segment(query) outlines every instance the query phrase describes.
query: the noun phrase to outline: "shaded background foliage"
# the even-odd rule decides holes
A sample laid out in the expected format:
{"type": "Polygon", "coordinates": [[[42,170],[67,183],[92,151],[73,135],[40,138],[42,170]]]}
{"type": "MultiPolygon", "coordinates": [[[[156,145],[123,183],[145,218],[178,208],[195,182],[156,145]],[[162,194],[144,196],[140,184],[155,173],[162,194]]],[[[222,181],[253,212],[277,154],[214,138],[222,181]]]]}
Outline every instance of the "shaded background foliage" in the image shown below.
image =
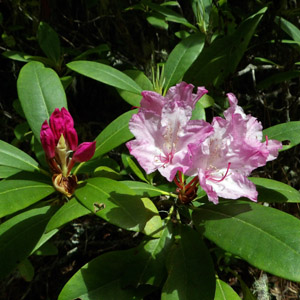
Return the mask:
{"type": "MultiPolygon", "coordinates": [[[[25,52],[37,56],[44,56],[38,45],[36,37],[39,22],[44,21],[51,25],[59,35],[63,54],[63,62],[56,70],[60,76],[68,74],[66,64],[85,51],[104,44],[108,46],[104,51],[95,51],[88,56],[89,60],[105,62],[121,70],[132,69],[143,70],[151,79],[151,68],[158,63],[165,61],[167,56],[180,40],[173,34],[183,29],[182,25],[168,21],[168,28],[152,26],[147,20],[151,12],[127,8],[139,3],[141,1],[117,0],[108,0],[98,1],[92,0],[60,1],[56,0],[28,1],[6,1],[1,2],[0,26],[2,36],[0,48],[1,52],[9,50],[25,52]]],[[[294,63],[300,61],[299,44],[292,45],[281,42],[286,38],[286,34],[274,20],[275,16],[282,16],[299,28],[300,7],[297,1],[229,1],[214,1],[217,13],[213,27],[227,35],[247,17],[268,4],[268,9],[251,40],[247,51],[240,62],[236,71],[219,86],[207,86],[217,103],[214,109],[208,111],[208,118],[218,114],[226,107],[225,96],[226,91],[235,93],[245,111],[257,117],[265,128],[281,123],[299,120],[300,91],[299,76],[284,76],[280,82],[262,82],[272,75],[298,70],[294,63]],[[264,60],[258,60],[259,57],[275,62],[273,67],[264,60]]],[[[90,259],[108,250],[127,249],[139,243],[140,239],[132,233],[125,232],[99,219],[84,217],[64,228],[54,239],[59,251],[58,256],[35,257],[32,262],[36,270],[36,277],[31,283],[27,283],[21,278],[14,274],[1,284],[0,299],[55,299],[64,284],[77,269],[90,259]]],[[[78,74],[66,90],[70,112],[74,118],[80,137],[84,140],[93,140],[104,126],[131,107],[123,101],[115,89],[78,74]]],[[[0,79],[2,86],[0,97],[0,111],[1,139],[19,146],[26,151],[26,138],[18,140],[14,134],[15,130],[24,120],[13,100],[17,99],[16,80],[19,72],[24,63],[1,56],[0,79]]],[[[254,175],[275,179],[289,184],[299,190],[299,174],[300,164],[298,146],[280,155],[278,159],[263,169],[258,169],[254,175]]],[[[246,263],[230,259],[231,268],[244,275],[251,285],[255,277],[259,276],[258,271],[249,268],[246,263]]],[[[182,15],[194,25],[195,17],[189,1],[179,1],[180,7],[173,8],[182,15]]],[[[298,204],[276,204],[276,207],[299,216],[298,204]]],[[[110,154],[121,161],[119,151],[110,154]]],[[[280,286],[281,282],[273,278],[273,286],[280,286]]],[[[219,269],[226,268],[226,261],[222,260],[219,269]]],[[[235,279],[224,272],[226,279],[235,279]]],[[[288,287],[291,283],[284,283],[282,289],[288,287]]],[[[159,4],[163,1],[152,1],[159,4]]],[[[150,299],[156,299],[156,294],[150,299]]]]}

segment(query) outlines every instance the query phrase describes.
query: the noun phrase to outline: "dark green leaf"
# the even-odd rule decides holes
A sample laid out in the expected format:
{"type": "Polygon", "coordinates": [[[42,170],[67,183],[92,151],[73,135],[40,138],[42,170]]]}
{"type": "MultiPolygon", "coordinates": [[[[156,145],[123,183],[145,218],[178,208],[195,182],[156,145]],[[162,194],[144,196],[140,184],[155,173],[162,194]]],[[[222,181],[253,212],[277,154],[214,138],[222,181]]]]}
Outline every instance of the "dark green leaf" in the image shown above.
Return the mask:
{"type": "Polygon", "coordinates": [[[41,48],[47,57],[54,61],[57,64],[59,64],[60,58],[60,53],[61,51],[59,38],[57,34],[53,29],[51,26],[44,22],[40,22],[38,29],[37,36],[38,42],[41,48]]]}
{"type": "Polygon", "coordinates": [[[225,250],[239,256],[251,264],[258,268],[280,277],[295,281],[300,281],[300,220],[282,211],[250,202],[236,201],[227,201],[216,205],[206,205],[196,209],[193,213],[193,220],[196,227],[199,230],[209,239],[225,250]]]}
{"type": "Polygon", "coordinates": [[[125,185],[119,182],[106,178],[88,178],[86,185],[76,190],[75,194],[79,201],[91,211],[111,223],[125,229],[130,230],[139,231],[155,237],[160,236],[160,231],[162,224],[157,210],[152,201],[146,198],[141,198],[135,195],[134,191],[129,188],[125,185]]]}
{"type": "Polygon", "coordinates": [[[180,42],[172,51],[169,56],[166,62],[165,67],[164,74],[166,82],[165,83],[165,90],[174,85],[178,83],[184,75],[185,73],[199,55],[202,50],[204,46],[205,40],[205,35],[198,33],[197,34],[193,34],[188,37],[180,42]]]}
{"type": "Polygon", "coordinates": [[[180,231],[180,236],[181,238],[171,253],[169,260],[167,263],[168,273],[169,274],[162,291],[162,300],[210,300],[214,298],[215,292],[215,287],[216,283],[213,263],[208,250],[201,237],[197,232],[186,226],[181,226],[180,231]]]}
{"type": "Polygon", "coordinates": [[[37,140],[39,140],[41,127],[43,122],[50,117],[55,108],[67,107],[66,96],[60,80],[56,73],[51,68],[45,68],[40,62],[30,62],[23,67],[20,72],[17,83],[18,95],[26,118],[37,140]]]}
{"type": "Polygon", "coordinates": [[[271,139],[277,140],[282,142],[285,141],[285,142],[281,151],[287,150],[299,144],[300,142],[300,121],[291,121],[293,122],[289,122],[276,125],[268,128],[263,131],[263,135],[268,137],[269,141],[271,139]]]}
{"type": "Polygon", "coordinates": [[[96,258],[81,268],[67,283],[59,295],[58,300],[72,300],[76,299],[87,300],[137,300],[142,299],[143,295],[148,293],[146,289],[146,293],[142,288],[135,289],[122,286],[122,280],[126,269],[131,267],[128,262],[130,261],[133,254],[133,249],[130,250],[110,252],[102,255],[96,258]]]}
{"type": "Polygon", "coordinates": [[[27,207],[32,204],[44,198],[54,192],[55,190],[52,185],[45,183],[36,181],[28,180],[2,180],[0,183],[0,218],[13,213],[27,207]]]}
{"type": "Polygon", "coordinates": [[[128,125],[131,118],[133,114],[137,112],[136,110],[132,110],[123,114],[116,119],[112,122],[97,136],[96,141],[96,150],[94,155],[94,159],[95,158],[104,154],[127,141],[133,137],[132,133],[129,130],[128,125]]]}
{"type": "Polygon", "coordinates": [[[20,273],[20,274],[24,280],[28,282],[32,281],[35,271],[34,273],[34,268],[30,261],[26,258],[18,265],[18,269],[20,273]]]}
{"type": "Polygon", "coordinates": [[[46,225],[50,217],[53,212],[53,208],[47,207],[43,207],[30,210],[20,214],[8,220],[0,225],[0,277],[2,278],[9,274],[17,265],[29,255],[39,240],[43,233],[46,225]]]}
{"type": "Polygon", "coordinates": [[[288,185],[278,181],[264,178],[259,178],[251,177],[253,178],[248,178],[256,185],[258,193],[258,201],[261,202],[295,202],[299,203],[300,201],[300,195],[299,191],[295,189],[288,185]]]}
{"type": "Polygon", "coordinates": [[[136,195],[138,195],[142,197],[155,197],[161,195],[169,195],[169,193],[157,187],[143,182],[135,181],[120,181],[134,191],[136,195]]]}
{"type": "Polygon", "coordinates": [[[188,71],[187,72],[184,78],[186,82],[192,82],[198,86],[204,85],[207,86],[212,85],[219,86],[224,81],[226,77],[234,72],[245,52],[258,24],[266,11],[266,7],[260,10],[260,11],[243,21],[233,34],[213,41],[210,46],[204,49],[188,71]]]}
{"type": "Polygon", "coordinates": [[[142,90],[138,84],[128,76],[122,72],[108,65],[102,64],[97,62],[87,61],[74,61],[66,65],[71,69],[76,72],[88,77],[104,83],[136,94],[140,94],[142,90]]]}
{"type": "Polygon", "coordinates": [[[15,168],[20,170],[31,171],[29,172],[39,171],[38,163],[31,157],[24,152],[13,146],[5,142],[0,140],[0,166],[5,166],[15,168]]]}

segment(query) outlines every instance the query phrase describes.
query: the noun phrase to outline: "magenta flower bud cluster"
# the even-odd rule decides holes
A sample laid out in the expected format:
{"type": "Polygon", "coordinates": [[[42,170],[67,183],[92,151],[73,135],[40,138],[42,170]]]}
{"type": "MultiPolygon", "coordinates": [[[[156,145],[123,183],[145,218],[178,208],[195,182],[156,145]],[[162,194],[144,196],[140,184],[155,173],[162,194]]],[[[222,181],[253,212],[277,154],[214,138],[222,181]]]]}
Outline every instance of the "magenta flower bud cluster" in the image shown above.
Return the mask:
{"type": "Polygon", "coordinates": [[[218,197],[233,199],[245,197],[257,202],[257,193],[255,185],[247,178],[255,168],[265,165],[267,161],[275,159],[278,155],[278,150],[283,147],[279,141],[266,139],[263,143],[262,125],[256,118],[245,114],[243,110],[238,104],[236,97],[232,93],[227,94],[230,106],[224,113],[225,118],[214,117],[211,124],[202,120],[191,120],[192,113],[196,103],[207,91],[204,87],[198,87],[196,95],[193,91],[193,85],[182,82],[170,88],[165,97],[153,91],[144,91],[139,110],[130,120],[129,127],[136,139],[128,142],[127,146],[130,152],[138,161],[147,174],[151,173],[157,170],[169,181],[173,181],[177,173],[198,177],[199,184],[207,194],[210,201],[218,204],[218,197]]]}
{"type": "Polygon", "coordinates": [[[76,162],[84,162],[90,160],[93,156],[95,152],[96,142],[85,142],[79,145],[78,144],[78,137],[74,125],[73,119],[69,112],[63,107],[60,111],[57,107],[50,116],[49,123],[46,119],[41,127],[40,138],[43,148],[45,152],[47,161],[54,175],[52,178],[53,184],[57,190],[69,197],[73,194],[77,185],[77,177],[74,175],[70,175],[71,170],[76,162]],[[70,153],[73,153],[72,157],[70,159],[70,153]]]}

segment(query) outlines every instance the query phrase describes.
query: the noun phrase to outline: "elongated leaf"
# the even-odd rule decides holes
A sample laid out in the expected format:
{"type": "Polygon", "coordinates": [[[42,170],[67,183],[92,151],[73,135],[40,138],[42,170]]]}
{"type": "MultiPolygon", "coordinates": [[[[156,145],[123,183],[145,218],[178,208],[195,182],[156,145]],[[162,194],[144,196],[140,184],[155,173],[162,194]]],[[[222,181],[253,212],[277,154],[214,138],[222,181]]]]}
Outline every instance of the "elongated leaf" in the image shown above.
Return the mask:
{"type": "Polygon", "coordinates": [[[256,185],[258,193],[258,201],[261,202],[294,202],[299,203],[300,201],[300,192],[288,185],[278,181],[264,178],[259,178],[251,177],[253,178],[248,178],[256,185]]]}
{"type": "Polygon", "coordinates": [[[167,269],[166,271],[165,261],[169,253],[170,248],[173,242],[172,231],[172,224],[168,223],[162,231],[161,237],[156,239],[147,239],[142,242],[136,249],[133,254],[131,258],[132,260],[131,267],[127,269],[124,275],[123,280],[123,285],[137,287],[143,284],[148,284],[153,285],[159,287],[164,279],[167,275],[167,269]]]}
{"type": "Polygon", "coordinates": [[[294,78],[299,78],[300,76],[300,71],[298,70],[290,70],[292,71],[281,72],[276,74],[270,75],[272,76],[268,77],[257,84],[257,88],[260,89],[265,89],[271,86],[272,85],[280,83],[286,81],[288,81],[294,78]]]}
{"type": "Polygon", "coordinates": [[[44,22],[40,22],[38,29],[37,36],[38,41],[39,45],[48,58],[52,59],[56,64],[58,64],[60,60],[60,43],[58,35],[53,29],[51,26],[44,22]]]}
{"type": "Polygon", "coordinates": [[[98,178],[92,178],[88,180],[86,185],[76,190],[75,194],[79,201],[92,212],[111,223],[125,229],[143,232],[146,234],[154,236],[159,236],[162,225],[161,220],[153,203],[145,198],[143,202],[133,191],[125,185],[119,182],[106,178],[98,178]]]}
{"type": "Polygon", "coordinates": [[[293,122],[284,123],[273,126],[268,128],[263,131],[263,136],[268,136],[268,139],[274,139],[280,141],[286,141],[289,143],[285,143],[281,151],[287,150],[299,144],[300,142],[300,134],[299,136],[300,128],[300,121],[291,121],[293,122]]]}
{"type": "MultiPolygon", "coordinates": [[[[143,90],[153,90],[153,86],[151,82],[146,76],[143,72],[136,70],[128,70],[124,71],[124,73],[134,80],[142,89],[143,90]]],[[[133,106],[138,107],[140,106],[140,102],[142,98],[142,95],[126,91],[127,90],[117,89],[118,92],[123,99],[127,102],[133,106]]]]}
{"type": "Polygon", "coordinates": [[[108,65],[102,64],[97,62],[87,61],[74,61],[66,65],[67,67],[76,72],[88,77],[104,83],[136,94],[140,94],[142,90],[138,84],[128,76],[122,72],[108,65]]]}
{"type": "Polygon", "coordinates": [[[39,140],[41,126],[44,121],[49,118],[54,109],[57,108],[67,107],[66,96],[60,80],[56,73],[51,68],[45,68],[40,62],[30,62],[21,69],[17,83],[18,94],[21,104],[23,110],[27,120],[36,138],[39,140]]]}
{"type": "Polygon", "coordinates": [[[153,197],[161,195],[169,195],[169,193],[159,188],[143,182],[135,181],[120,181],[134,191],[136,195],[138,195],[144,197],[153,197]]]}
{"type": "Polygon", "coordinates": [[[213,263],[207,248],[206,247],[199,234],[195,231],[188,227],[182,226],[180,232],[181,239],[178,244],[171,253],[170,259],[167,263],[168,272],[169,274],[164,286],[163,287],[161,299],[164,300],[209,300],[213,299],[215,292],[215,277],[213,263]]]}
{"type": "MultiPolygon", "coordinates": [[[[12,167],[1,165],[0,166],[0,179],[9,177],[21,171],[19,170],[21,169],[17,169],[12,167]]],[[[0,156],[1,158],[1,153],[0,156]]]]}
{"type": "Polygon", "coordinates": [[[219,279],[217,279],[216,284],[216,291],[214,300],[241,300],[241,299],[238,295],[228,284],[223,281],[219,279]]]}
{"type": "Polygon", "coordinates": [[[132,250],[110,252],[96,258],[81,268],[68,282],[64,287],[57,300],[72,300],[76,299],[87,300],[107,300],[111,299],[122,300],[137,300],[142,299],[143,294],[143,290],[134,288],[122,287],[122,279],[127,268],[131,267],[128,262],[131,258],[135,249],[130,249],[132,250]]]}
{"type": "Polygon", "coordinates": [[[43,233],[46,225],[50,217],[53,212],[53,208],[45,207],[29,210],[14,217],[5,222],[0,225],[0,278],[1,278],[7,275],[23,260],[30,254],[39,240],[43,233]]]}
{"type": "Polygon", "coordinates": [[[137,112],[137,110],[132,110],[123,114],[116,119],[112,122],[100,133],[96,139],[96,150],[94,155],[94,159],[95,158],[104,154],[127,141],[133,137],[132,133],[130,132],[128,127],[129,121],[133,114],[137,112]]]}
{"type": "Polygon", "coordinates": [[[130,155],[126,155],[124,158],[126,161],[128,165],[135,175],[141,180],[145,182],[148,182],[143,173],[141,170],[133,160],[131,156],[130,155]]]}
{"type": "Polygon", "coordinates": [[[55,190],[52,185],[36,181],[26,180],[4,180],[0,182],[0,218],[10,214],[27,207],[32,204],[40,200],[54,192],[55,190]]]}
{"type": "Polygon", "coordinates": [[[91,212],[86,208],[81,203],[80,204],[74,196],[71,200],[66,203],[60,208],[58,210],[51,218],[47,225],[46,229],[45,230],[46,233],[51,231],[62,226],[71,221],[82,216],[89,214],[91,212]]]}
{"type": "Polygon", "coordinates": [[[274,20],[276,24],[280,26],[280,28],[290,36],[294,41],[299,42],[300,42],[300,30],[295,25],[283,18],[278,16],[276,16],[274,20]]]}
{"type": "Polygon", "coordinates": [[[203,232],[206,237],[225,250],[239,256],[256,267],[280,277],[295,281],[300,281],[300,220],[288,214],[281,211],[254,203],[239,201],[227,201],[216,205],[206,205],[195,210],[193,214],[193,220],[197,229],[203,232]]]}
{"type": "Polygon", "coordinates": [[[165,65],[165,69],[164,73],[166,82],[165,83],[165,90],[174,85],[178,83],[188,69],[196,59],[198,57],[204,46],[205,38],[204,34],[196,33],[198,34],[193,34],[188,37],[180,42],[173,50],[170,54],[167,60],[165,65]]]}
{"type": "Polygon", "coordinates": [[[146,0],[144,0],[143,3],[144,3],[149,7],[155,11],[161,14],[166,17],[166,20],[169,21],[177,23],[182,24],[192,29],[197,30],[197,28],[193,25],[189,23],[186,19],[179,14],[172,10],[161,5],[155,4],[150,1],[146,0]]]}
{"type": "Polygon", "coordinates": [[[212,84],[218,86],[224,81],[226,77],[234,72],[243,56],[254,33],[256,28],[264,14],[267,8],[263,8],[255,14],[243,21],[233,34],[213,41],[210,46],[204,49],[188,71],[186,73],[184,79],[188,82],[192,82],[198,86],[203,85],[208,86],[212,84]]]}
{"type": "Polygon", "coordinates": [[[38,165],[38,163],[31,157],[24,152],[13,146],[5,142],[0,140],[0,166],[5,166],[21,170],[30,171],[30,172],[37,171],[39,170],[38,165]]]}

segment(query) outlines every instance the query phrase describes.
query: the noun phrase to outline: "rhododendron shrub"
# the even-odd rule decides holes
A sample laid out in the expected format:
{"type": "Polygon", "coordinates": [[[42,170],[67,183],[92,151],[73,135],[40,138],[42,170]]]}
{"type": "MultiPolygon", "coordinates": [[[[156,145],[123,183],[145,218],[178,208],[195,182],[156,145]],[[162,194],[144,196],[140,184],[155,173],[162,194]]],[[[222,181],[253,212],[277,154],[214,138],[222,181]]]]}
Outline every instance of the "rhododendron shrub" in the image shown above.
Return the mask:
{"type": "MultiPolygon", "coordinates": [[[[228,35],[218,34],[210,36],[211,26],[208,0],[204,15],[198,10],[196,24],[191,24],[177,13],[172,13],[173,6],[165,2],[168,7],[146,1],[132,6],[131,10],[144,9],[147,16],[155,15],[161,25],[176,22],[187,29],[182,39],[169,54],[166,61],[150,74],[135,69],[122,72],[108,63],[116,60],[112,50],[106,63],[81,60],[93,53],[98,55],[101,48],[91,49],[65,65],[72,55],[60,56],[59,37],[49,25],[41,22],[39,40],[46,52],[47,58],[30,56],[30,61],[21,68],[17,81],[18,96],[28,130],[18,145],[27,151],[21,150],[12,143],[0,141],[0,174],[3,178],[0,183],[0,278],[22,278],[35,281],[33,271],[36,260],[27,258],[46,253],[54,247],[51,241],[57,241],[59,255],[73,258],[74,252],[76,270],[65,274],[67,281],[57,300],[90,299],[110,300],[123,299],[201,300],[240,299],[239,295],[224,281],[233,276],[239,281],[245,297],[252,296],[243,279],[244,273],[238,268],[231,268],[242,260],[261,270],[292,281],[300,281],[300,219],[273,207],[272,202],[300,203],[300,191],[277,180],[281,164],[280,151],[285,151],[300,143],[298,121],[275,125],[277,118],[272,119],[273,126],[264,130],[259,119],[248,113],[254,104],[242,108],[245,98],[242,94],[238,102],[233,93],[227,94],[228,102],[223,96],[222,86],[233,86],[229,75],[240,76],[239,63],[266,9],[262,9],[245,20],[236,28],[230,28],[228,35]],[[75,122],[69,112],[65,88],[78,73],[115,88],[120,96],[114,103],[113,92],[109,109],[121,114],[109,124],[93,120],[92,130],[86,134],[82,122],[75,122]],[[85,233],[87,243],[78,245],[68,252],[61,245],[61,240],[74,224],[82,224],[80,231],[85,233]],[[98,230],[90,237],[86,228],[93,232],[95,218],[100,218],[103,225],[112,224],[109,235],[98,235],[98,230]],[[128,241],[125,246],[114,240],[115,233],[128,241]],[[124,113],[122,104],[115,110],[122,97],[129,105],[124,113]],[[81,143],[84,136],[92,136],[91,140],[81,143]],[[95,239],[101,239],[101,247],[94,248],[99,244],[95,239]],[[47,68],[41,61],[56,69],[47,68]]],[[[72,108],[80,121],[81,113],[72,102],[72,108]]],[[[28,55],[11,53],[24,62],[28,55]]],[[[194,1],[193,9],[203,9],[194,1]]],[[[215,16],[223,7],[212,10],[215,16]]]]}

